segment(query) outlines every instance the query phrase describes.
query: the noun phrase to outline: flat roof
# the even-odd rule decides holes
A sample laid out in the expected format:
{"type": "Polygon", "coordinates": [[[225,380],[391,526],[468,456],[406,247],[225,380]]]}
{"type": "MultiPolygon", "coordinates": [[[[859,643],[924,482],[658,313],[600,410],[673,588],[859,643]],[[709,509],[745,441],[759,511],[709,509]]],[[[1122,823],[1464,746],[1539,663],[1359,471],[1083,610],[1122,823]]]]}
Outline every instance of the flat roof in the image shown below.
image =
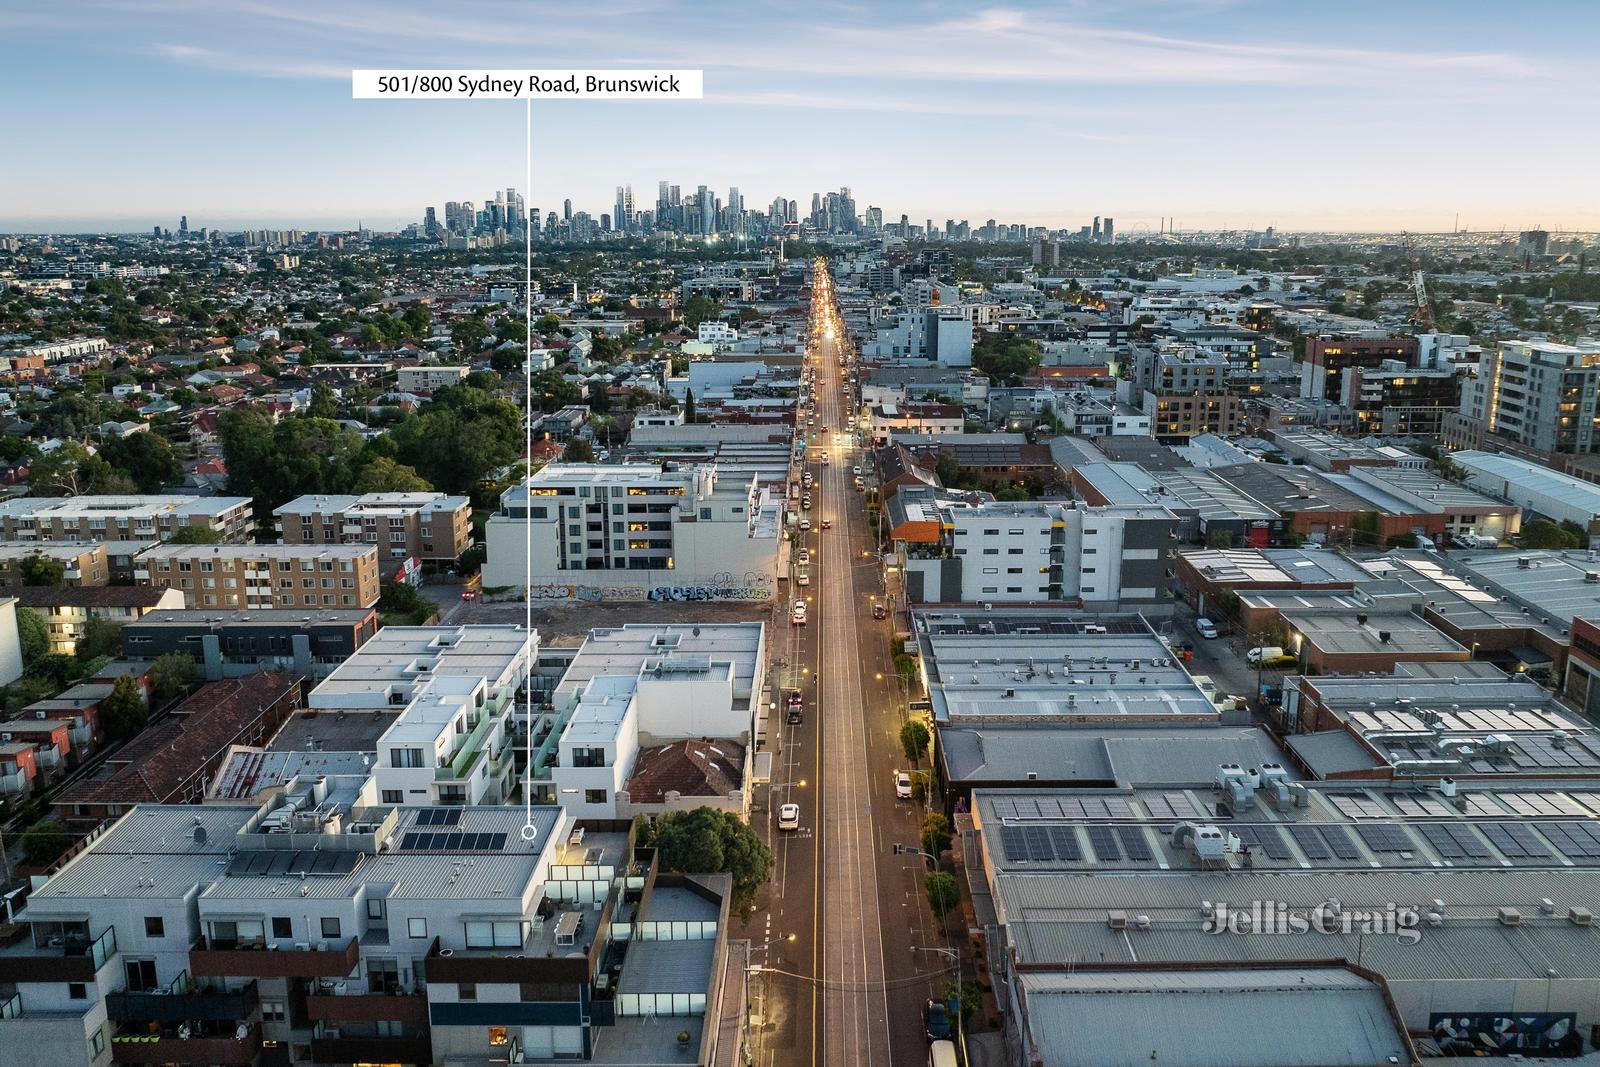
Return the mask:
{"type": "Polygon", "coordinates": [[[538,634],[517,624],[477,624],[460,626],[384,626],[306,696],[311,708],[338,708],[350,697],[367,697],[393,683],[414,687],[430,676],[459,676],[488,679],[492,687],[499,684],[525,656],[538,654],[538,634]]]}
{"type": "Polygon", "coordinates": [[[921,653],[935,719],[939,724],[1039,720],[1069,721],[1147,716],[1217,718],[1217,708],[1139,615],[1094,617],[1069,612],[1027,611],[956,611],[948,610],[914,612],[913,623],[921,653]]]}
{"type": "Polygon", "coordinates": [[[1290,513],[1343,512],[1361,512],[1373,510],[1372,502],[1329,479],[1325,473],[1306,467],[1258,462],[1214,468],[1207,472],[1223,480],[1262,504],[1277,511],[1290,513]]]}
{"type": "Polygon", "coordinates": [[[1461,553],[1453,552],[1447,557],[1416,551],[1400,550],[1362,564],[1374,577],[1396,577],[1419,592],[1426,613],[1435,615],[1450,627],[1463,631],[1506,629],[1530,629],[1539,631],[1556,644],[1564,644],[1571,616],[1537,614],[1524,598],[1494,588],[1470,574],[1462,576],[1461,553]]]}
{"type": "Polygon", "coordinates": [[[1343,655],[1376,654],[1467,653],[1467,649],[1425,621],[1410,613],[1364,614],[1293,613],[1284,615],[1284,623],[1298,633],[1312,646],[1326,653],[1343,655]]]}
{"type": "Polygon", "coordinates": [[[1251,767],[1287,759],[1269,733],[1260,727],[1226,727],[1218,725],[1091,728],[1029,723],[940,727],[938,753],[951,783],[970,786],[1022,782],[1031,774],[1044,784],[1083,783],[1088,785],[1209,784],[1214,778],[1218,764],[1232,762],[1251,767]]]}
{"type": "Polygon", "coordinates": [[[1600,516],[1600,486],[1509,455],[1468,450],[1451,453],[1450,460],[1470,473],[1501,481],[1524,492],[1543,495],[1562,502],[1576,509],[1600,516]]]}
{"type": "Polygon", "coordinates": [[[296,560],[302,559],[353,560],[377,555],[377,545],[245,544],[195,545],[172,543],[163,543],[150,548],[139,554],[140,563],[155,560],[201,558],[296,560]]]}
{"type": "Polygon", "coordinates": [[[1194,548],[1180,550],[1179,556],[1209,580],[1232,586],[1258,584],[1351,585],[1372,580],[1369,572],[1358,563],[1334,551],[1287,548],[1258,550],[1194,548]]]}
{"type": "Polygon", "coordinates": [[[167,627],[186,629],[208,624],[227,626],[280,626],[296,628],[318,625],[356,626],[372,616],[376,609],[219,609],[168,609],[152,611],[127,624],[138,628],[167,627]]]}
{"type": "Polygon", "coordinates": [[[155,518],[159,516],[217,516],[223,512],[250,506],[251,498],[235,496],[158,495],[85,495],[73,497],[18,497],[0,501],[0,518],[49,518],[76,519],[155,518]]]}
{"type": "Polygon", "coordinates": [[[1344,967],[1244,968],[1028,971],[1018,975],[1027,1004],[1026,1017],[1033,1062],[1045,1067],[1082,1063],[1081,1050],[1091,1050],[1096,1067],[1147,1067],[1155,1061],[1166,1067],[1208,1067],[1224,1063],[1234,1067],[1383,1067],[1414,1062],[1411,1044],[1390,1010],[1381,985],[1344,967]]]}
{"type": "Polygon", "coordinates": [[[318,513],[326,514],[335,512],[380,515],[401,515],[420,510],[453,511],[470,506],[470,498],[463,496],[453,496],[432,492],[381,492],[361,495],[345,494],[309,494],[298,497],[275,509],[273,515],[318,513]]]}
{"type": "Polygon", "coordinates": [[[568,696],[597,678],[609,677],[636,678],[649,662],[679,660],[696,669],[731,671],[733,693],[737,706],[751,707],[761,694],[752,692],[765,650],[764,624],[759,622],[678,624],[639,623],[590,630],[555,691],[568,696]]]}
{"type": "Polygon", "coordinates": [[[1530,615],[1564,625],[1573,618],[1600,619],[1600,581],[1588,580],[1591,573],[1600,574],[1600,554],[1587,551],[1519,550],[1482,550],[1450,553],[1449,566],[1480,583],[1489,593],[1503,592],[1529,609],[1530,615]]]}

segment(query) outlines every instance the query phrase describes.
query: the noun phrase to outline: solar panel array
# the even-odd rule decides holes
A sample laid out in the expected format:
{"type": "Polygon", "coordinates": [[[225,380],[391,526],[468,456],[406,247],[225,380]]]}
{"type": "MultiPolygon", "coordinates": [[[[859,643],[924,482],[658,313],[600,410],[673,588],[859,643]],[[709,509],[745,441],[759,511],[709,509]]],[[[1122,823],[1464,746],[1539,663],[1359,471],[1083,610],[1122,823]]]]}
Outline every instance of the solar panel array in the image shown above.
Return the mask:
{"type": "Polygon", "coordinates": [[[1093,819],[1117,819],[1134,817],[1134,812],[1126,799],[1115,797],[1058,798],[1052,797],[1020,798],[997,798],[991,802],[991,808],[997,817],[1004,818],[1093,819]]]}
{"type": "Polygon", "coordinates": [[[1463,823],[1426,823],[1416,828],[1439,856],[1446,860],[1465,859],[1489,859],[1493,854],[1473,833],[1470,827],[1463,823]]]}
{"type": "Polygon", "coordinates": [[[1165,792],[1159,797],[1144,797],[1145,806],[1153,817],[1160,819],[1174,818],[1187,820],[1209,817],[1210,813],[1200,810],[1183,792],[1165,792]]]}
{"type": "Polygon", "coordinates": [[[449,807],[423,808],[418,811],[415,824],[419,826],[454,826],[459,824],[462,812],[460,808],[449,807]]]}
{"type": "Polygon", "coordinates": [[[1363,794],[1347,793],[1327,793],[1327,798],[1341,814],[1353,819],[1374,818],[1388,818],[1392,815],[1377,801],[1363,794]]]}
{"type": "Polygon", "coordinates": [[[1362,859],[1361,853],[1342,826],[1334,825],[1324,825],[1319,828],[1322,835],[1336,858],[1345,861],[1356,861],[1362,859]]]}
{"type": "Polygon", "coordinates": [[[1475,823],[1474,826],[1505,856],[1512,859],[1548,860],[1551,856],[1549,849],[1529,827],[1519,823],[1475,823]]]}
{"type": "Polygon", "coordinates": [[[1324,839],[1314,826],[1296,824],[1288,827],[1290,833],[1306,858],[1315,861],[1331,859],[1332,855],[1324,839]]]}
{"type": "Polygon", "coordinates": [[[1124,850],[1130,860],[1139,861],[1148,861],[1153,859],[1153,854],[1141,829],[1136,826],[1121,826],[1116,828],[1124,850]]]}
{"type": "Polygon", "coordinates": [[[1455,810],[1436,797],[1424,794],[1388,793],[1388,798],[1402,815],[1427,817],[1452,816],[1455,810]]]}
{"type": "Polygon", "coordinates": [[[1495,794],[1498,800],[1516,814],[1526,816],[1566,816],[1586,814],[1582,806],[1574,803],[1561,793],[1549,792],[1500,792],[1495,794]]]}
{"type": "Polygon", "coordinates": [[[446,833],[412,832],[403,834],[399,849],[411,851],[435,851],[458,852],[464,851],[495,852],[503,850],[508,836],[504,833],[474,833],[452,832],[446,833]]]}
{"type": "Polygon", "coordinates": [[[231,858],[226,873],[231,876],[253,876],[266,877],[289,876],[339,876],[351,873],[363,858],[364,854],[356,851],[290,850],[252,850],[236,852],[231,858]]]}
{"type": "Polygon", "coordinates": [[[1408,834],[1399,826],[1392,824],[1368,824],[1355,827],[1356,831],[1371,850],[1375,852],[1408,852],[1415,851],[1415,844],[1408,834]]]}
{"type": "Polygon", "coordinates": [[[1600,863],[1600,828],[1592,823],[1569,822],[1565,823],[1541,823],[1537,829],[1568,858],[1582,865],[1600,863]]]}
{"type": "Polygon", "coordinates": [[[1122,855],[1112,828],[1108,826],[1089,826],[1087,830],[1090,842],[1097,858],[1100,862],[1120,861],[1122,855]]]}
{"type": "Polygon", "coordinates": [[[1246,825],[1229,828],[1231,832],[1237,835],[1243,843],[1264,853],[1273,860],[1292,860],[1293,856],[1278,827],[1270,825],[1246,825]]]}

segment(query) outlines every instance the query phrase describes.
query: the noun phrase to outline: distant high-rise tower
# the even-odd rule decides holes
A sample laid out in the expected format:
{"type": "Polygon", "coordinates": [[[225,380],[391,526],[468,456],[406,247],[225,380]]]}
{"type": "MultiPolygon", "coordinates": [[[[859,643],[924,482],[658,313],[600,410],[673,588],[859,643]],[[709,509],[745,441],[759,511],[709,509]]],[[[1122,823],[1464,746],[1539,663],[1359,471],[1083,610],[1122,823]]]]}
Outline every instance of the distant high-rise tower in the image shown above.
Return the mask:
{"type": "Polygon", "coordinates": [[[181,238],[186,238],[188,234],[188,226],[187,215],[180,216],[180,222],[179,233],[181,238]]]}
{"type": "Polygon", "coordinates": [[[438,235],[439,227],[435,208],[430,206],[425,209],[424,230],[425,237],[434,237],[438,235]]]}
{"type": "Polygon", "coordinates": [[[570,198],[566,198],[563,203],[563,220],[570,223],[572,216],[572,202],[570,198]]]}
{"type": "Polygon", "coordinates": [[[1101,220],[1099,216],[1095,216],[1093,220],[1092,231],[1092,241],[1099,242],[1101,238],[1101,220]]]}
{"type": "Polygon", "coordinates": [[[1103,220],[1102,229],[1102,239],[1104,244],[1114,244],[1114,221],[1111,217],[1107,217],[1103,220]]]}

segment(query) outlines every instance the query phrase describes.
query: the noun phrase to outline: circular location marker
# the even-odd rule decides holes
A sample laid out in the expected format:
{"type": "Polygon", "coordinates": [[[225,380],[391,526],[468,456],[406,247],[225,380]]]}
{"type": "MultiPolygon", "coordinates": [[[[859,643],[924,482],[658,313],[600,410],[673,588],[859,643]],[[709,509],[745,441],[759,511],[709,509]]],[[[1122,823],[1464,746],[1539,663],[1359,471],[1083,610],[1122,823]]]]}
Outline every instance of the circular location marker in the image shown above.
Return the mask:
{"type": "Polygon", "coordinates": [[[535,840],[539,834],[538,828],[530,822],[521,828],[520,835],[524,841],[531,842],[535,840]]]}

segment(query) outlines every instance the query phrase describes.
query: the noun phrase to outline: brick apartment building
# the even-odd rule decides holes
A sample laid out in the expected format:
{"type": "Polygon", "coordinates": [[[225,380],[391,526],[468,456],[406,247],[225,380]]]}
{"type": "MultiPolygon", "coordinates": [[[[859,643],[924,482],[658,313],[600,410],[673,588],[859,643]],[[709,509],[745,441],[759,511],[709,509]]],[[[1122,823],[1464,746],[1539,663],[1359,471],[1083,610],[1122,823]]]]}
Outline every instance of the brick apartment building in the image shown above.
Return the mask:
{"type": "Polygon", "coordinates": [[[455,560],[471,545],[471,506],[468,497],[421,492],[415,493],[373,493],[360,496],[340,495],[310,495],[298,497],[273,511],[283,543],[296,545],[372,545],[377,549],[381,563],[412,557],[427,560],[455,560]]]}
{"type": "Polygon", "coordinates": [[[137,579],[155,587],[181,590],[189,608],[365,608],[375,605],[381,593],[377,547],[372,545],[284,545],[161,545],[140,555],[137,579]]]}

